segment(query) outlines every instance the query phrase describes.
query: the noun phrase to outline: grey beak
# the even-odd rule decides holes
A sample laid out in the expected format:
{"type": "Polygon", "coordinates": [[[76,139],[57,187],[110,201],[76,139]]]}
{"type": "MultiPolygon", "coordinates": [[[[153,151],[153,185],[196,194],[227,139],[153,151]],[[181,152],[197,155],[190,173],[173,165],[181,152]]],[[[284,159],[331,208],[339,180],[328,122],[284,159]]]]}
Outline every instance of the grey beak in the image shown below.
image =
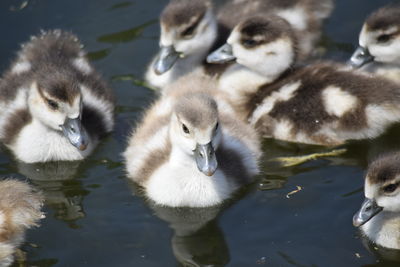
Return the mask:
{"type": "Polygon", "coordinates": [[[63,133],[68,139],[72,145],[76,147],[80,150],[82,151],[86,149],[88,144],[88,138],[87,134],[85,130],[82,126],[81,123],[80,118],[77,118],[73,119],[67,118],[63,125],[61,125],[61,126],[63,133]]]}
{"type": "Polygon", "coordinates": [[[353,216],[353,225],[356,227],[360,227],[371,219],[376,215],[383,210],[383,208],[377,205],[377,203],[373,200],[366,198],[363,203],[360,210],[353,216]]]}
{"type": "Polygon", "coordinates": [[[195,156],[198,169],[206,175],[208,176],[212,176],[215,172],[217,168],[218,164],[216,158],[215,152],[211,142],[210,143],[203,145],[197,144],[195,151],[195,156]]]}
{"type": "Polygon", "coordinates": [[[368,63],[374,60],[374,58],[369,52],[366,48],[359,46],[355,51],[351,57],[349,64],[354,68],[359,68],[368,63]]]}
{"type": "Polygon", "coordinates": [[[213,52],[209,55],[208,54],[207,61],[208,63],[219,64],[221,64],[235,60],[237,58],[233,55],[232,46],[226,43],[226,44],[221,47],[213,52]]]}
{"type": "Polygon", "coordinates": [[[171,69],[180,56],[180,53],[177,52],[172,45],[170,46],[161,46],[160,50],[159,55],[153,66],[154,70],[157,75],[160,75],[166,72],[171,69]]]}

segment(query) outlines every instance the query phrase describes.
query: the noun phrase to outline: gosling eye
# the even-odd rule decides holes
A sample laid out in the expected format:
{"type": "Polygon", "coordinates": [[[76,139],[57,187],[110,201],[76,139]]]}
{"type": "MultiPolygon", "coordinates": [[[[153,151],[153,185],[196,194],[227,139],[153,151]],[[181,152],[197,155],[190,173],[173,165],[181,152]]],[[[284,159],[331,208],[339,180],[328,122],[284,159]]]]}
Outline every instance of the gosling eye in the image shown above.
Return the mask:
{"type": "Polygon", "coordinates": [[[384,193],[388,193],[386,194],[392,193],[396,190],[399,184],[397,183],[395,184],[390,184],[383,187],[383,188],[384,193]]]}
{"type": "Polygon", "coordinates": [[[383,34],[377,37],[377,42],[380,43],[384,43],[388,42],[391,38],[392,36],[388,34],[383,34]]]}
{"type": "Polygon", "coordinates": [[[185,39],[189,39],[193,37],[195,29],[197,25],[196,24],[191,26],[190,26],[183,31],[181,33],[181,37],[185,39]]]}
{"type": "Polygon", "coordinates": [[[59,106],[58,106],[57,102],[54,102],[56,101],[50,99],[46,99],[46,101],[50,108],[54,110],[57,110],[59,106]]]}
{"type": "Polygon", "coordinates": [[[182,129],[185,134],[189,134],[190,132],[186,125],[184,124],[182,124],[182,129]]]}
{"type": "Polygon", "coordinates": [[[257,42],[255,40],[251,39],[243,39],[242,42],[243,46],[247,48],[252,48],[256,46],[257,44],[257,42]]]}

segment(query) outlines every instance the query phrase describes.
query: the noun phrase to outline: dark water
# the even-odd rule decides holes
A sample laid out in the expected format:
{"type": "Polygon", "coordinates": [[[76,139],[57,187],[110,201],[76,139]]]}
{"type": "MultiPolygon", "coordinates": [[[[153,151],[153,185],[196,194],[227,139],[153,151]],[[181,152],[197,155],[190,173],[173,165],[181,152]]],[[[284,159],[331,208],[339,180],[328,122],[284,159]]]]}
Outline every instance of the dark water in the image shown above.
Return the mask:
{"type": "MultiPolygon", "coordinates": [[[[46,217],[41,226],[28,232],[27,241],[22,247],[27,259],[26,266],[160,266],[198,265],[233,266],[400,266],[387,259],[400,259],[394,252],[367,247],[351,223],[352,214],[358,209],[363,197],[362,189],[363,175],[368,161],[383,151],[392,150],[399,146],[399,128],[372,142],[357,142],[346,146],[348,152],[339,157],[321,159],[290,168],[281,168],[268,160],[278,156],[297,155],[325,150],[322,148],[265,140],[264,172],[258,182],[239,193],[236,199],[223,206],[206,209],[167,209],[148,205],[125,178],[120,155],[125,146],[125,136],[142,111],[155,97],[153,92],[141,86],[140,79],[149,60],[157,49],[158,33],[157,17],[166,1],[154,0],[85,0],[38,0],[20,1],[2,0],[0,4],[0,71],[4,70],[15,55],[19,45],[41,29],[58,28],[71,30],[80,37],[96,66],[115,89],[118,100],[116,129],[90,158],[80,163],[59,163],[32,165],[18,163],[5,151],[0,152],[0,174],[4,176],[29,177],[46,195],[46,217]],[[303,189],[287,198],[288,193],[294,190],[299,186],[303,189]]],[[[389,2],[381,0],[337,0],[335,12],[326,24],[323,43],[328,50],[327,56],[340,60],[346,59],[356,44],[359,30],[366,15],[376,8],[389,2]]]]}

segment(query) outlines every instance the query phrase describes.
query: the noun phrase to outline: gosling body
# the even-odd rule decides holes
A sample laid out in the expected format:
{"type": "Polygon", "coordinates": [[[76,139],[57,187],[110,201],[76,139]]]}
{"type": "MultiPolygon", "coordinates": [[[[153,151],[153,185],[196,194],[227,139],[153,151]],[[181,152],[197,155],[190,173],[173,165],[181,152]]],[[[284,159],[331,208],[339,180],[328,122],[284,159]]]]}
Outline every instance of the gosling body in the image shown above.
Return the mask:
{"type": "Polygon", "coordinates": [[[231,196],[233,192],[241,186],[252,181],[253,176],[258,173],[257,161],[260,154],[258,139],[252,128],[235,118],[233,111],[222,98],[214,98],[212,94],[204,91],[204,82],[183,79],[176,82],[182,84],[183,88],[173,84],[174,88],[169,90],[169,94],[158,101],[150,108],[139,125],[130,138],[128,147],[124,154],[129,177],[142,186],[147,196],[158,204],[176,207],[180,206],[197,207],[213,206],[219,204],[231,196]],[[202,158],[201,148],[210,153],[209,157],[202,158]]]}
{"type": "Polygon", "coordinates": [[[43,196],[26,183],[12,179],[7,179],[0,181],[0,266],[5,267],[11,265],[14,260],[14,253],[24,240],[26,230],[34,226],[38,226],[38,221],[44,217],[41,208],[43,204],[43,196]]]}
{"type": "Polygon", "coordinates": [[[57,30],[42,32],[23,45],[16,59],[0,81],[0,139],[13,153],[17,159],[28,163],[63,160],[81,160],[91,153],[96,146],[99,140],[112,130],[114,121],[113,117],[114,103],[112,91],[96,72],[93,67],[88,61],[80,43],[73,34],[57,30]]]}
{"type": "Polygon", "coordinates": [[[296,36],[290,29],[290,25],[278,17],[272,18],[254,17],[245,21],[236,27],[228,39],[229,52],[221,56],[226,59],[228,53],[238,63],[228,69],[221,77],[219,83],[219,89],[227,93],[247,120],[265,137],[271,137],[288,141],[332,146],[343,144],[346,140],[373,138],[381,134],[390,125],[400,120],[400,101],[399,86],[385,79],[368,75],[360,71],[355,71],[346,66],[330,62],[322,62],[309,65],[305,67],[295,67],[296,57],[296,36]]]}

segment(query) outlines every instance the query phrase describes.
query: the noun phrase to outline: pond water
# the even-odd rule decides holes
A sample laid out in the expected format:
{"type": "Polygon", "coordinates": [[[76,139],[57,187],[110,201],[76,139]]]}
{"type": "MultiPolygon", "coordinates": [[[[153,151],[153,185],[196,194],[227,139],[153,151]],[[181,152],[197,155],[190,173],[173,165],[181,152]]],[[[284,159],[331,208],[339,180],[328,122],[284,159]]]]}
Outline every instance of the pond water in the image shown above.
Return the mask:
{"type": "MultiPolygon", "coordinates": [[[[264,144],[263,173],[256,183],[244,189],[231,201],[223,206],[206,209],[172,209],[156,207],[144,201],[134,186],[125,177],[121,154],[125,147],[126,136],[142,112],[156,96],[152,91],[142,86],[140,80],[150,59],[158,49],[158,15],[167,1],[153,0],[28,0],[2,0],[0,4],[0,31],[3,37],[0,43],[0,70],[4,71],[14,57],[19,45],[41,29],[60,28],[74,31],[85,45],[94,64],[115,89],[118,101],[115,130],[86,161],[75,163],[56,163],[29,165],[16,162],[5,149],[0,154],[0,172],[2,176],[26,177],[43,191],[46,197],[46,217],[39,228],[28,231],[26,242],[22,247],[26,254],[26,263],[17,266],[182,266],[334,266],[399,266],[400,257],[396,253],[372,246],[363,240],[352,224],[352,218],[363,199],[363,176],[368,162],[381,152],[396,149],[400,128],[393,128],[389,133],[374,141],[355,142],[345,146],[347,152],[341,156],[321,159],[288,168],[281,168],[270,160],[278,156],[298,155],[325,150],[325,148],[265,140],[264,144]],[[298,185],[303,189],[287,197],[298,185]]],[[[389,2],[385,0],[337,0],[335,10],[325,27],[323,44],[327,50],[327,57],[342,60],[347,59],[357,43],[358,33],[365,17],[373,10],[389,2]]]]}

